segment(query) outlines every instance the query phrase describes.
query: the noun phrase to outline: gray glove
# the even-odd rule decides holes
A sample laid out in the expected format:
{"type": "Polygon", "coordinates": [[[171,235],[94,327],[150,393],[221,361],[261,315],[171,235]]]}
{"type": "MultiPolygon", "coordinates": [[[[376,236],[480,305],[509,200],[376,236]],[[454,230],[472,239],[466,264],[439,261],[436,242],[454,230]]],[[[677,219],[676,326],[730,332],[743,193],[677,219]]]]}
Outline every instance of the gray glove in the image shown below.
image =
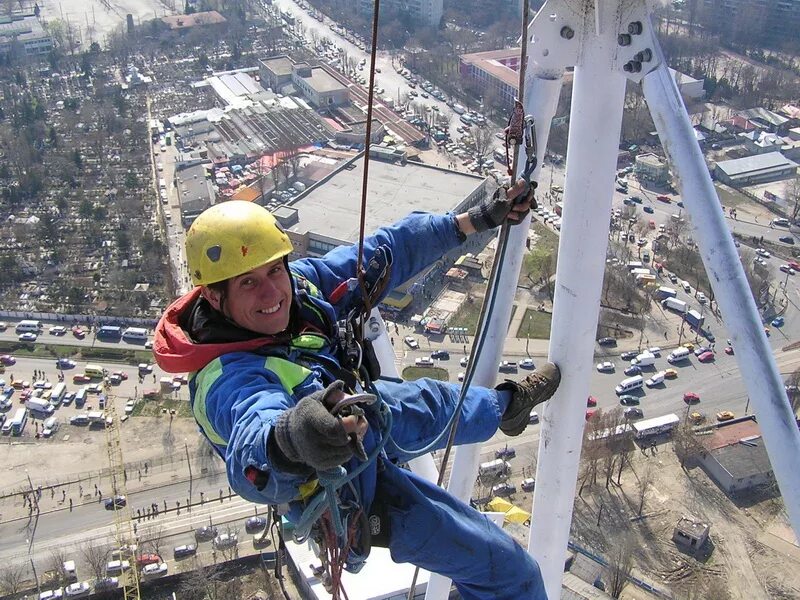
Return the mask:
{"type": "MultiPolygon", "coordinates": [[[[531,185],[527,191],[512,199],[506,197],[507,188],[503,187],[499,187],[495,192],[491,198],[485,199],[479,204],[470,208],[468,214],[471,223],[478,233],[500,226],[505,222],[514,204],[521,203],[529,194],[532,198],[534,188],[531,185]]],[[[521,218],[527,213],[520,213],[521,218]]]]}
{"type": "Polygon", "coordinates": [[[354,454],[351,444],[351,440],[340,420],[329,412],[324,400],[336,391],[342,390],[344,382],[336,381],[323,390],[315,392],[304,398],[294,407],[287,410],[278,418],[273,429],[274,440],[286,459],[294,463],[303,463],[318,471],[331,469],[348,461],[354,454]]]}

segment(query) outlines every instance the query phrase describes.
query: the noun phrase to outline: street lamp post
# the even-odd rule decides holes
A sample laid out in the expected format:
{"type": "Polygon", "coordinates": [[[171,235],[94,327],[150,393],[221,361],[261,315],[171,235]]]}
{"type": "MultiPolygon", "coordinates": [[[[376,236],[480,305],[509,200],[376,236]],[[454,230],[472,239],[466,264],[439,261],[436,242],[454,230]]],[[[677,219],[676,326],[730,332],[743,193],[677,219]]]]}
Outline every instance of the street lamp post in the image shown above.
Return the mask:
{"type": "Polygon", "coordinates": [[[188,470],[190,479],[189,484],[189,505],[188,509],[191,510],[191,504],[193,485],[193,475],[191,467],[191,463],[188,450],[188,441],[185,437],[184,445],[187,461],[188,470]]]}

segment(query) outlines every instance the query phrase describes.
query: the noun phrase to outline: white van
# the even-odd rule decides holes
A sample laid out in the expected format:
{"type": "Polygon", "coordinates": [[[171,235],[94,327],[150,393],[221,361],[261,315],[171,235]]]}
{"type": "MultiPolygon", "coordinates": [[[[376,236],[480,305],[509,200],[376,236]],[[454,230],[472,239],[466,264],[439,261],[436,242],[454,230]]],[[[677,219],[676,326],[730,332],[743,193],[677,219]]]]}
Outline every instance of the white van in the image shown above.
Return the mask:
{"type": "Polygon", "coordinates": [[[620,384],[615,387],[615,391],[618,396],[625,394],[636,389],[640,389],[643,385],[643,378],[641,375],[637,375],[623,380],[620,384]]]}
{"type": "Polygon", "coordinates": [[[663,383],[665,378],[665,371],[659,371],[647,380],[646,380],[645,384],[649,387],[653,387],[663,383]]]}
{"type": "Polygon", "coordinates": [[[144,328],[129,327],[122,333],[122,338],[126,340],[131,340],[135,341],[140,340],[146,341],[148,337],[148,330],[144,328]]]}
{"type": "Polygon", "coordinates": [[[636,358],[632,359],[630,364],[634,366],[644,367],[653,365],[656,359],[655,355],[647,351],[645,351],[636,356],[636,358]]]}
{"type": "Polygon", "coordinates": [[[50,436],[57,431],[59,424],[57,417],[51,417],[44,421],[42,435],[46,438],[50,436]]]}
{"type": "Polygon", "coordinates": [[[691,287],[689,283],[684,280],[680,282],[680,283],[685,293],[691,293],[691,287]]]}
{"type": "Polygon", "coordinates": [[[23,320],[18,323],[16,327],[16,334],[26,333],[28,332],[37,334],[44,328],[41,322],[37,320],[23,320]]]}
{"type": "Polygon", "coordinates": [[[480,464],[479,469],[479,475],[483,477],[495,477],[509,474],[511,470],[510,464],[501,459],[497,459],[480,464]]]}
{"type": "Polygon", "coordinates": [[[690,354],[689,348],[681,347],[675,350],[668,355],[667,361],[671,364],[675,363],[688,358],[690,354]]]}

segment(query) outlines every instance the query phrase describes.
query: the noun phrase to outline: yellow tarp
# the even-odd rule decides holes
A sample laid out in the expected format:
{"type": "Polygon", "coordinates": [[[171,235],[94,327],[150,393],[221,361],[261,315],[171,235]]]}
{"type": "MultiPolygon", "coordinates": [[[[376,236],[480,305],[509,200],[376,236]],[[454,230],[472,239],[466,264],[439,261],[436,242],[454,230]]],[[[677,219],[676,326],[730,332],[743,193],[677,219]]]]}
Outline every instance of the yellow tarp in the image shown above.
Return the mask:
{"type": "Polygon", "coordinates": [[[487,506],[491,511],[505,513],[504,522],[517,523],[525,523],[529,521],[531,517],[531,514],[515,506],[506,500],[495,496],[487,505],[487,506]]]}

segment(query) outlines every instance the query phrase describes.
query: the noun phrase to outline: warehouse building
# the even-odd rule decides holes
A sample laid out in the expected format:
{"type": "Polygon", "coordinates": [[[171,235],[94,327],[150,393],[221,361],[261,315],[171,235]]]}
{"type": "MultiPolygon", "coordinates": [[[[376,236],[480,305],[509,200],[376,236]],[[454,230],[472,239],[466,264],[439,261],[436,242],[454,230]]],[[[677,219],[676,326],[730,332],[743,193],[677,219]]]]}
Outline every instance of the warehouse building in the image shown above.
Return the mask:
{"type": "Polygon", "coordinates": [[[798,164],[776,151],[762,154],[718,162],[714,169],[715,178],[721,182],[736,187],[787,179],[796,176],[798,164]]]}

